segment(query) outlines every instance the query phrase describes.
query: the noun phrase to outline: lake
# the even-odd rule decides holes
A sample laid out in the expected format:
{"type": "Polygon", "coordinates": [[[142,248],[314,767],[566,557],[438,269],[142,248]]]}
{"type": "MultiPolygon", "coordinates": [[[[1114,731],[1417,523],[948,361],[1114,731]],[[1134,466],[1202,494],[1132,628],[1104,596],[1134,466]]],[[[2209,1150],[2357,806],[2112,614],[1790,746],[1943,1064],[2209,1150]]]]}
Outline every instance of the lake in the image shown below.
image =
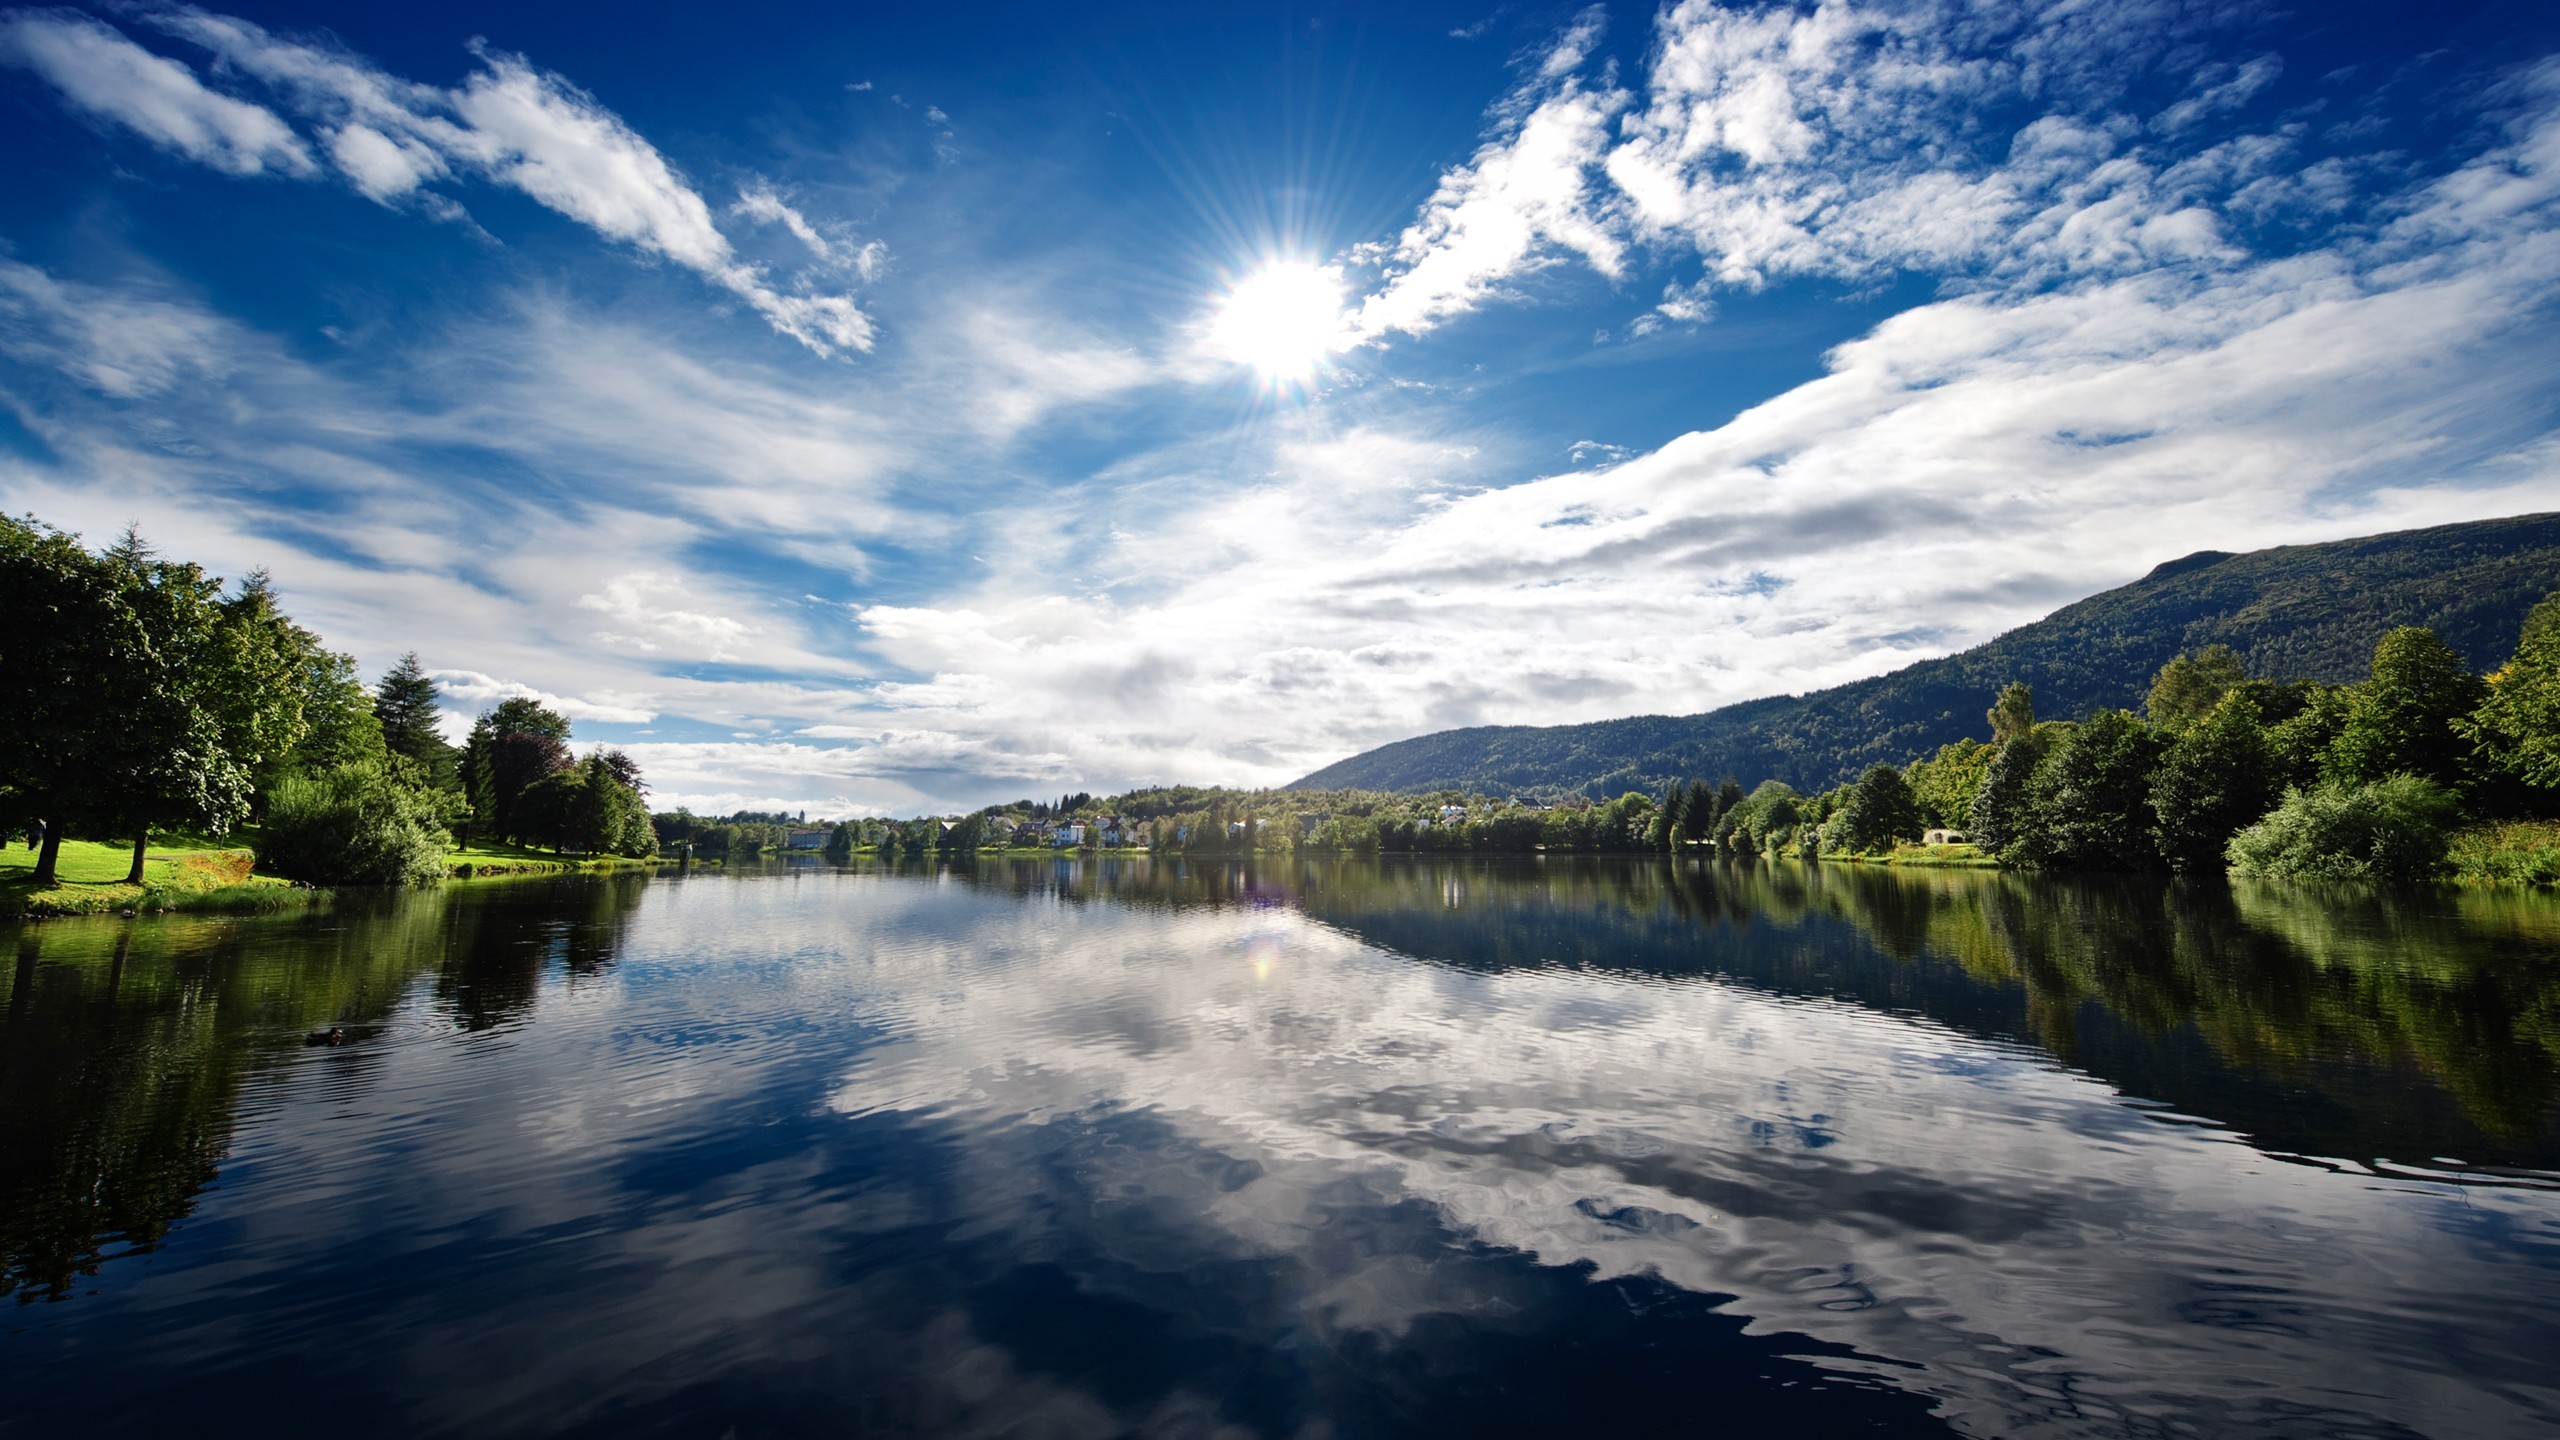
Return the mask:
{"type": "Polygon", "coordinates": [[[1106,858],[478,882],[285,917],[62,920],[12,928],[0,1038],[0,1433],[1337,1436],[1602,1433],[2497,1436],[2560,1432],[2560,896],[2053,880],[1994,873],[1626,861],[1211,864],[1106,858]]]}

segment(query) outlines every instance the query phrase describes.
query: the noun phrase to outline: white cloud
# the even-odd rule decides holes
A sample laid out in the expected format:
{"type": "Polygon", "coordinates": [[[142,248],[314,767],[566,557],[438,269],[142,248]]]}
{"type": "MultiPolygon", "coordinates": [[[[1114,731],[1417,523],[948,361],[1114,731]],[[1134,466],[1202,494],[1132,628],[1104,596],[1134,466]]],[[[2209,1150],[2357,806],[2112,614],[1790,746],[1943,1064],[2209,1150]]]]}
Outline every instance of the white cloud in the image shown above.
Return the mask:
{"type": "MultiPolygon", "coordinates": [[[[915,672],[968,678],[929,719],[963,735],[1006,737],[1080,758],[1090,780],[1285,780],[1335,756],[1419,732],[1472,724],[1571,722],[1646,710],[1677,712],[1849,680],[1975,642],[2197,546],[2241,549],[2560,506],[2560,470],[2536,420],[2552,402],[2550,368],[2515,358],[2547,331],[2560,281],[2560,92],[2502,146],[2390,203],[2392,233],[2304,257],[2095,276],[2061,289],[1953,297],[1904,312],[1832,354],[1827,373],[1718,426],[1609,467],[1488,489],[1466,454],[1387,431],[1324,439],[1319,416],[1270,453],[1271,480],[1206,500],[1204,486],[1166,482],[1185,503],[1142,521],[1153,487],[1126,474],[1111,489],[1116,549],[1100,570],[1133,578],[1097,589],[1042,582],[1039,565],[996,565],[994,578],[933,605],[863,613],[879,650],[915,672]]],[[[2175,209],[2109,231],[2092,220],[2070,244],[2136,244],[2175,209]]]]}
{"type": "MultiPolygon", "coordinates": [[[[1384,250],[1371,333],[1429,329],[1560,256],[1615,254],[1625,277],[1660,236],[1740,236],[1659,295],[1660,319],[1704,320],[1721,285],[1795,274],[1857,275],[1922,256],[1968,283],[1836,349],[1820,378],[1660,448],[1514,484],[1586,429],[1525,441],[1456,389],[1348,384],[1316,406],[1190,419],[1136,399],[1191,373],[1145,345],[1074,321],[1017,270],[919,307],[901,352],[847,380],[693,353],[659,328],[524,294],[386,357],[339,346],[324,363],[146,280],[94,285],[0,260],[0,350],[28,367],[0,395],[58,464],[0,455],[8,505],[103,534],[127,518],[228,573],[271,564],[307,621],[375,666],[413,645],[450,671],[457,706],[527,693],[561,698],[586,725],[653,723],[661,794],[708,808],[918,809],[1151,780],[1284,780],[1351,751],[1433,728],[1678,711],[1836,682],[1974,642],[2200,543],[2235,549],[2560,505],[2548,340],[2560,273],[2560,66],[2520,75],[2501,99],[2513,125],[2472,165],[2374,196],[2370,174],[2296,170],[2281,139],[2240,136],[2172,155],[2104,102],[2103,45],[2062,25],[2006,35],[1989,73],[1871,28],[1843,50],[1817,21],[1866,11],[1668,12],[1663,35],[1702,45],[1698,84],[1656,78],[1623,103],[1585,81],[1587,37],[1548,48],[1430,217],[1384,250]],[[2271,207],[2360,195],[2361,228],[2287,259],[2242,254],[2219,219],[2250,186],[2271,207]],[[1955,156],[1914,141],[1970,95],[2021,94],[2028,63],[2077,101],[1955,156]],[[1641,132],[1667,176],[1660,216],[1596,167],[1641,132]],[[1622,131],[1570,121],[1575,104],[1626,117],[1622,131]],[[1091,449],[1045,444],[1073,424],[1091,449]]],[[[842,268],[846,235],[767,187],[717,215],[624,125],[530,68],[484,62],[487,131],[447,93],[259,33],[223,42],[224,64],[277,88],[360,189],[413,205],[444,177],[516,174],[670,264],[731,265],[715,220],[780,226],[768,240],[842,268]]]]}
{"type": "MultiPolygon", "coordinates": [[[[2156,6],[1877,4],[1848,0],[1748,8],[1685,0],[1660,12],[1644,83],[1636,94],[1581,81],[1597,19],[1576,20],[1523,87],[1496,107],[1496,137],[1465,164],[1452,168],[1397,244],[1352,252],[1385,273],[1359,310],[1355,341],[1433,329],[1570,251],[1613,280],[1636,249],[1704,261],[1706,280],[1672,290],[1656,313],[1689,324],[1707,317],[1710,287],[1756,288],[1785,277],[1814,275],[1862,282],[1904,268],[2015,287],[2238,259],[2215,208],[2282,165],[2288,141],[2270,135],[2223,147],[2219,169],[2141,147],[2139,118],[2112,109],[2117,94],[2193,22],[2156,6]],[[1985,130],[1984,117],[2023,108],[2031,117],[2006,136],[1985,130]]],[[[2274,56],[2206,72],[2191,95],[2154,119],[2161,145],[2245,104],[2281,70],[2274,56]]]]}
{"type": "Polygon", "coordinates": [[[682,574],[638,572],[613,577],[600,591],[579,596],[577,606],[604,615],[616,629],[597,632],[595,639],[608,645],[650,655],[680,655],[718,661],[730,658],[738,644],[758,632],[756,627],[733,617],[678,607],[691,599],[690,587],[682,574]]]}
{"type": "MultiPolygon", "coordinates": [[[[183,8],[147,13],[145,21],[213,52],[220,67],[270,86],[289,110],[318,129],[326,155],[352,187],[380,204],[413,203],[440,217],[459,213],[453,202],[422,187],[466,173],[514,189],[606,237],[689,269],[743,301],[770,325],[821,356],[872,349],[877,331],[850,295],[778,288],[761,269],[740,259],[704,200],[645,138],[582,89],[518,56],[482,49],[478,67],[454,90],[402,80],[349,53],[285,39],[245,20],[183,8]]],[[[0,37],[0,53],[41,69],[79,103],[115,117],[202,163],[243,175],[271,167],[302,177],[319,173],[306,145],[272,112],[206,91],[185,65],[150,53],[94,21],[38,16],[15,19],[0,37]]],[[[878,269],[878,252],[851,246],[846,259],[867,278],[878,269]]],[[[805,238],[818,232],[794,212],[805,238]]]]}
{"type": "Polygon", "coordinates": [[[1545,53],[1529,79],[1497,108],[1497,132],[1468,163],[1445,176],[1420,217],[1394,244],[1357,250],[1352,259],[1384,270],[1386,281],[1348,320],[1346,340],[1377,340],[1392,332],[1419,334],[1482,303],[1506,279],[1537,263],[1555,247],[1578,253],[1605,274],[1617,274],[1624,243],[1609,216],[1595,212],[1592,182],[1606,146],[1608,122],[1627,101],[1616,89],[1587,87],[1573,75],[1597,40],[1602,14],[1588,11],[1545,53]]]}
{"type": "Polygon", "coordinates": [[[455,670],[431,670],[427,673],[443,697],[464,702],[475,709],[486,709],[506,699],[532,699],[572,721],[587,720],[621,724],[646,724],[658,714],[649,706],[648,697],[607,692],[592,696],[560,695],[473,671],[455,670]]]}
{"type": "Polygon", "coordinates": [[[886,247],[878,241],[858,244],[846,236],[831,237],[821,231],[802,212],[785,201],[771,186],[759,183],[743,189],[731,212],[767,224],[780,224],[826,266],[852,271],[865,281],[875,280],[887,261],[886,247]]]}
{"type": "Polygon", "coordinates": [[[0,20],[0,61],[37,71],[81,109],[124,125],[144,137],[207,166],[240,176],[274,173],[307,177],[318,169],[305,145],[280,118],[266,109],[207,89],[186,66],[144,50],[122,35],[89,17],[59,12],[18,12],[0,20]]]}
{"type": "Polygon", "coordinates": [[[53,367],[108,395],[128,399],[162,393],[189,377],[218,378],[227,371],[228,326],[190,305],[60,280],[34,267],[0,258],[0,350],[19,359],[53,367]]]}

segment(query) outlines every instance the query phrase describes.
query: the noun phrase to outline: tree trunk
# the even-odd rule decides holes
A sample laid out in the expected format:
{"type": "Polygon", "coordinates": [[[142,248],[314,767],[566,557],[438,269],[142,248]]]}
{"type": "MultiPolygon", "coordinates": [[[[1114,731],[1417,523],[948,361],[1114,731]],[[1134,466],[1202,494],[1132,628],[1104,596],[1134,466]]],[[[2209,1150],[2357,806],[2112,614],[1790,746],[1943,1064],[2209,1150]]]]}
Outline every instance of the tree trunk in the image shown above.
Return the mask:
{"type": "Polygon", "coordinates": [[[60,829],[57,823],[47,821],[44,826],[40,851],[32,879],[33,887],[37,889],[53,888],[57,883],[57,866],[60,843],[60,829]]]}
{"type": "Polygon", "coordinates": [[[147,830],[138,834],[133,846],[131,867],[125,883],[137,886],[143,885],[144,872],[148,841],[147,830]]]}

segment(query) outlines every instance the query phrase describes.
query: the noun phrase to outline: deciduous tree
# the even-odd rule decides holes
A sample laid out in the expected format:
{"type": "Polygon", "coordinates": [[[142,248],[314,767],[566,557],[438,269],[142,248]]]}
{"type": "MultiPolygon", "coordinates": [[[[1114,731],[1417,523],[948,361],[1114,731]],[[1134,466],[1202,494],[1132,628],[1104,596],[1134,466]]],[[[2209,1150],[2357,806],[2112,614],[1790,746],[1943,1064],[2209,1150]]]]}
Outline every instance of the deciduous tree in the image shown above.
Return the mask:
{"type": "Polygon", "coordinates": [[[2370,681],[2355,689],[2343,725],[2329,747],[2325,768],[2332,778],[2352,783],[2371,783],[2393,773],[2415,773],[2458,792],[2470,777],[2470,744],[2455,726],[2471,717],[2487,696],[2486,685],[2433,632],[2422,627],[2404,627],[2386,634],[2375,650],[2370,681]]]}
{"type": "Polygon", "coordinates": [[[2238,653],[2223,644],[2208,645],[2191,657],[2182,653],[2166,663],[2156,675],[2148,693],[2146,709],[2152,725],[2175,734],[2211,715],[2223,696],[2247,677],[2238,653]]]}
{"type": "Polygon", "coordinates": [[[2153,838],[2154,817],[2149,804],[2151,776],[2161,750],[2161,739],[2137,717],[2123,710],[2098,710],[2057,743],[2029,782],[2026,822],[2010,852],[2022,863],[2044,869],[2141,870],[2156,867],[2161,860],[2153,838]]]}

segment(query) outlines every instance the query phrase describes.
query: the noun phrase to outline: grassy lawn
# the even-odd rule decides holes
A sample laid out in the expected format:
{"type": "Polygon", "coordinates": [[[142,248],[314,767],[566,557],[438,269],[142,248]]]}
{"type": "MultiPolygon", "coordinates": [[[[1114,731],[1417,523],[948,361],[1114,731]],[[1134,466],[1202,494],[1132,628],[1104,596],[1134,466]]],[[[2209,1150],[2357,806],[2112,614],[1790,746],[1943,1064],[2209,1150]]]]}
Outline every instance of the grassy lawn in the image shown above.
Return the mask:
{"type": "Polygon", "coordinates": [[[131,857],[130,844],[64,840],[57,860],[57,885],[40,891],[31,882],[38,853],[19,842],[0,850],[0,916],[101,913],[132,909],[266,909],[307,902],[321,892],[297,890],[283,880],[251,874],[252,854],[247,848],[186,839],[151,844],[141,886],[124,884],[131,857]]]}

